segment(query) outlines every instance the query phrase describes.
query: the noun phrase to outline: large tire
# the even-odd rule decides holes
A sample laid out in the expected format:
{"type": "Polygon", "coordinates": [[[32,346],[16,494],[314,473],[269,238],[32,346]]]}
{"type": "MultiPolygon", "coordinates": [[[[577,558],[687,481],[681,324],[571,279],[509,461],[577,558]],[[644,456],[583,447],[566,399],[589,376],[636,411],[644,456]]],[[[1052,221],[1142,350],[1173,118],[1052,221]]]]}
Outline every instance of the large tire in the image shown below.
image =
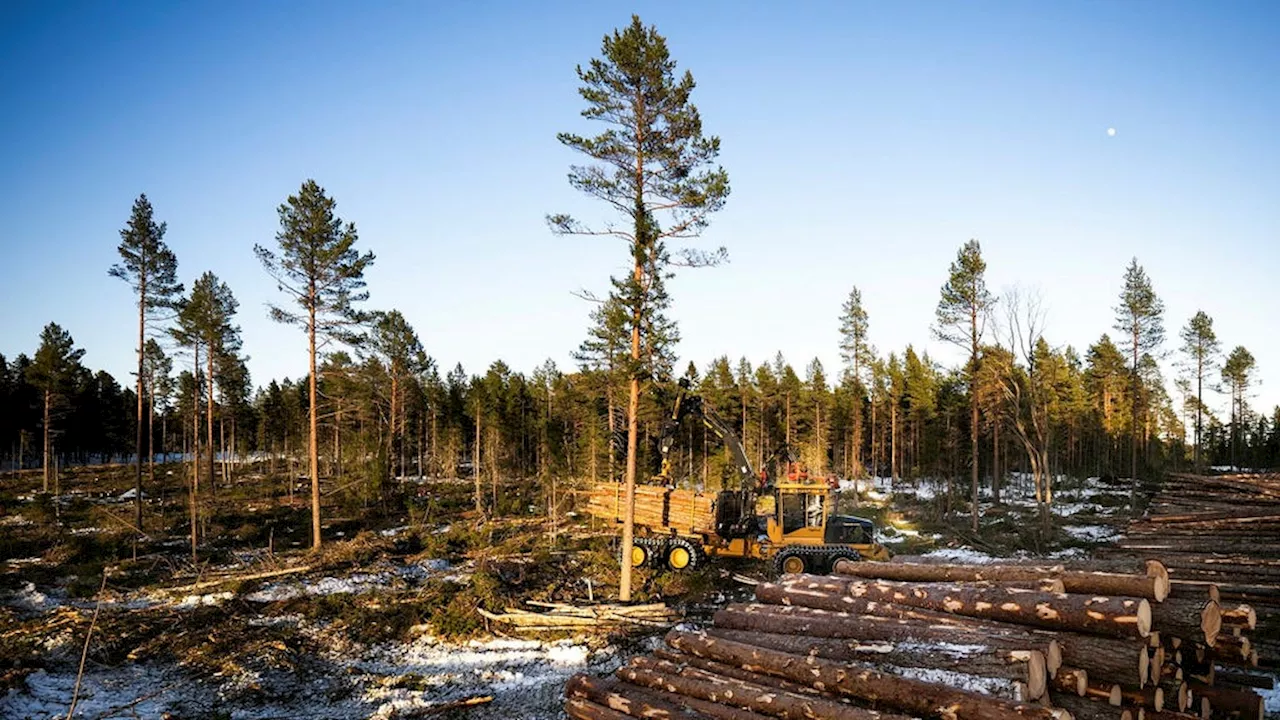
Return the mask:
{"type": "Polygon", "coordinates": [[[650,543],[637,539],[633,541],[630,561],[633,568],[645,567],[653,564],[654,554],[655,549],[650,543]]]}
{"type": "Polygon", "coordinates": [[[674,571],[687,571],[695,569],[699,563],[699,553],[697,548],[687,540],[677,539],[669,544],[666,549],[665,560],[667,568],[674,571]]]}
{"type": "Polygon", "coordinates": [[[776,555],[774,559],[775,575],[807,573],[813,569],[813,558],[809,557],[802,553],[788,550],[783,550],[776,555]]]}

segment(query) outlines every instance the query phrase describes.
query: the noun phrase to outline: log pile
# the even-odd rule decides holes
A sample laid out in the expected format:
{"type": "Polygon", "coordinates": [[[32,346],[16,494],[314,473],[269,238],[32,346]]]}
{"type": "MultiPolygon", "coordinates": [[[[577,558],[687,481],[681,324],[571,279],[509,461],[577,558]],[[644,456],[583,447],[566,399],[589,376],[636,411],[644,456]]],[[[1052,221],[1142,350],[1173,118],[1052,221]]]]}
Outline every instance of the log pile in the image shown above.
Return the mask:
{"type": "Polygon", "coordinates": [[[1175,597],[1199,597],[1212,592],[1223,608],[1225,640],[1208,651],[1218,671],[1255,666],[1280,670],[1280,474],[1204,476],[1174,473],[1150,488],[1149,506],[1144,516],[1131,522],[1123,539],[1103,554],[1114,561],[1129,561],[1141,557],[1158,557],[1167,566],[1175,597]],[[1242,641],[1236,631],[1243,626],[1248,628],[1242,641]]]}
{"type": "MultiPolygon", "coordinates": [[[[708,533],[714,532],[714,515],[712,509],[713,495],[690,490],[672,489],[660,486],[638,484],[635,489],[635,524],[658,530],[676,529],[683,532],[708,533]]],[[[624,514],[624,485],[620,483],[601,483],[592,487],[587,493],[588,497],[587,510],[590,515],[611,522],[621,522],[624,514]]]]}
{"type": "Polygon", "coordinates": [[[784,575],[778,582],[757,584],[755,602],[730,604],[716,613],[712,626],[698,633],[672,629],[661,648],[620,668],[612,678],[575,677],[566,688],[566,714],[581,720],[716,718],[739,720],[838,718],[843,720],[941,718],[949,720],[1078,718],[1181,719],[1194,718],[1261,718],[1263,705],[1257,689],[1270,687],[1269,679],[1250,665],[1245,654],[1252,650],[1253,614],[1247,605],[1220,605],[1205,588],[1179,589],[1159,562],[1134,562],[1120,559],[1089,567],[841,562],[830,576],[784,575]],[[1228,668],[1219,662],[1228,653],[1241,660],[1228,668]]]}

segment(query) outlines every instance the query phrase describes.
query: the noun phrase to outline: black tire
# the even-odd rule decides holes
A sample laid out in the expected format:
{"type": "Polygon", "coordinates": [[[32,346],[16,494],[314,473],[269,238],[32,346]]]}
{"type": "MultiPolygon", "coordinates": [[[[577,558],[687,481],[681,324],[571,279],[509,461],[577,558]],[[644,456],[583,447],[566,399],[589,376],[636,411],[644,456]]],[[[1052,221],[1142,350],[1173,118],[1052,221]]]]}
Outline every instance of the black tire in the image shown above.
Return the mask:
{"type": "Polygon", "coordinates": [[[636,538],[633,542],[631,564],[633,568],[651,567],[654,566],[657,558],[663,557],[662,548],[652,540],[647,538],[636,538]]]}
{"type": "Polygon", "coordinates": [[[700,562],[700,554],[698,548],[685,539],[678,539],[669,543],[665,549],[664,558],[667,569],[674,571],[691,571],[697,568],[700,562]]]}
{"type": "Polygon", "coordinates": [[[778,553],[774,559],[774,569],[776,575],[807,573],[812,571],[814,563],[813,558],[803,553],[785,550],[778,553]]]}

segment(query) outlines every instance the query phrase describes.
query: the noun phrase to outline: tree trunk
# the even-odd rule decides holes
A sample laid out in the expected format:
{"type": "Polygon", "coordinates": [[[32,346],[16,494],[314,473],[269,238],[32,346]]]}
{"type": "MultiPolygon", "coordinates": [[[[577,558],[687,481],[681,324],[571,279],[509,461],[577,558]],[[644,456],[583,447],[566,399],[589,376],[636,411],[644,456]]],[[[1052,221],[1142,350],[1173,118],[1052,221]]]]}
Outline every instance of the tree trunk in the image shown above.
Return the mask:
{"type": "Polygon", "coordinates": [[[214,414],[214,359],[213,344],[209,343],[207,357],[207,384],[208,392],[206,400],[206,451],[208,463],[208,476],[211,495],[216,501],[215,447],[213,418],[214,414]]]}
{"type": "Polygon", "coordinates": [[[193,563],[197,559],[198,537],[198,493],[199,471],[199,397],[200,385],[198,376],[199,362],[199,342],[193,344],[193,380],[191,449],[192,467],[191,482],[189,496],[190,504],[191,547],[193,563]]]}
{"type": "MultiPolygon", "coordinates": [[[[51,417],[52,391],[47,389],[44,391],[43,414],[43,447],[42,458],[43,492],[48,494],[52,469],[52,454],[51,433],[50,429],[51,417]]],[[[55,495],[57,495],[57,478],[54,476],[55,495]]]]}
{"type": "Polygon", "coordinates": [[[683,718],[690,720],[696,720],[702,716],[682,707],[670,696],[671,700],[663,699],[656,695],[642,698],[629,693],[626,686],[610,678],[596,678],[580,674],[572,677],[565,686],[566,697],[584,699],[601,706],[606,707],[631,716],[656,720],[677,720],[683,718]]]}
{"type": "Polygon", "coordinates": [[[978,353],[977,312],[976,307],[971,310],[971,329],[972,335],[970,380],[969,384],[971,415],[970,437],[971,441],[971,531],[976,535],[979,531],[980,503],[979,492],[979,409],[977,390],[977,377],[979,357],[978,353]]]}
{"type": "Polygon", "coordinates": [[[940,669],[987,677],[1002,678],[1026,683],[1030,689],[1030,699],[1036,699],[1045,693],[1047,679],[1045,655],[1038,649],[1010,649],[989,645],[957,645],[949,632],[939,632],[938,641],[950,643],[946,652],[910,640],[902,643],[813,637],[809,636],[738,630],[710,629],[708,635],[797,655],[818,657],[832,661],[892,665],[900,667],[940,669]]]}
{"type": "Polygon", "coordinates": [[[993,451],[992,484],[992,491],[993,503],[997,505],[1001,504],[1000,497],[1000,491],[1002,479],[1000,465],[1000,428],[1001,424],[997,413],[997,418],[993,425],[993,438],[992,447],[993,451]]]}
{"type": "Polygon", "coordinates": [[[473,459],[472,464],[474,488],[474,497],[475,511],[480,517],[484,516],[482,481],[481,458],[482,427],[481,422],[481,412],[479,400],[477,397],[475,412],[475,436],[473,444],[473,459]]]}
{"type": "Polygon", "coordinates": [[[845,704],[836,700],[784,691],[738,679],[721,676],[693,668],[683,668],[671,663],[662,663],[657,666],[668,672],[646,667],[623,666],[615,674],[629,683],[703,700],[726,703],[748,710],[790,720],[807,720],[811,718],[826,718],[832,720],[880,720],[888,718],[906,719],[902,716],[893,716],[845,704]]]}
{"type": "MultiPolygon", "coordinates": [[[[318,443],[317,370],[316,290],[314,280],[309,290],[308,302],[309,316],[308,330],[309,350],[309,431],[308,454],[311,489],[312,549],[317,551],[321,545],[321,520],[318,443]]],[[[292,488],[292,477],[290,481],[292,488]]]]}
{"type": "Polygon", "coordinates": [[[142,462],[143,440],[143,395],[145,332],[146,298],[147,282],[146,272],[147,260],[144,255],[140,260],[140,265],[143,269],[139,274],[139,297],[138,354],[136,389],[137,401],[136,455],[134,508],[136,532],[140,535],[143,527],[142,506],[142,462]]]}
{"type": "Polygon", "coordinates": [[[841,560],[834,565],[835,574],[864,578],[911,582],[940,582],[1019,581],[1034,583],[1047,579],[1057,579],[1063,582],[1064,592],[1097,595],[1114,595],[1146,598],[1160,603],[1168,597],[1170,585],[1167,578],[1096,572],[1068,571],[1060,566],[1043,567],[1019,565],[978,565],[891,563],[867,563],[841,560]]]}
{"type": "Polygon", "coordinates": [[[857,600],[885,602],[972,617],[976,617],[1054,629],[1079,631],[1119,637],[1146,637],[1152,628],[1152,608],[1146,599],[1050,593],[1003,587],[982,587],[937,583],[906,584],[883,581],[852,581],[835,595],[847,595],[857,600]]]}
{"type": "Polygon", "coordinates": [[[1031,718],[1047,720],[1068,717],[1065,713],[1036,705],[1017,703],[880,672],[809,657],[803,657],[692,633],[672,631],[665,637],[669,645],[694,655],[741,666],[793,681],[869,701],[904,712],[931,718],[943,717],[958,720],[1024,720],[1031,718]]]}

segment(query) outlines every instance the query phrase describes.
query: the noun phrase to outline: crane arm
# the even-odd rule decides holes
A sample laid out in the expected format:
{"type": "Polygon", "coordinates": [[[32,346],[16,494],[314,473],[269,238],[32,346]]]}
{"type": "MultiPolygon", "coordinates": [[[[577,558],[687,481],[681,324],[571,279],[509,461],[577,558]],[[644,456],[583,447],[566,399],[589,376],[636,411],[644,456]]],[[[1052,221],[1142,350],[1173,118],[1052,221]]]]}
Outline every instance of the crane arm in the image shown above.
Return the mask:
{"type": "Polygon", "coordinates": [[[679,382],[679,388],[672,412],[664,425],[660,441],[660,449],[662,460],[661,476],[667,477],[669,469],[669,452],[672,446],[681,421],[689,414],[696,414],[707,429],[721,441],[729,451],[735,461],[735,471],[741,481],[743,490],[754,488],[758,480],[741,440],[731,427],[721,419],[714,409],[706,405],[702,397],[691,390],[687,379],[682,378],[679,382]]]}

